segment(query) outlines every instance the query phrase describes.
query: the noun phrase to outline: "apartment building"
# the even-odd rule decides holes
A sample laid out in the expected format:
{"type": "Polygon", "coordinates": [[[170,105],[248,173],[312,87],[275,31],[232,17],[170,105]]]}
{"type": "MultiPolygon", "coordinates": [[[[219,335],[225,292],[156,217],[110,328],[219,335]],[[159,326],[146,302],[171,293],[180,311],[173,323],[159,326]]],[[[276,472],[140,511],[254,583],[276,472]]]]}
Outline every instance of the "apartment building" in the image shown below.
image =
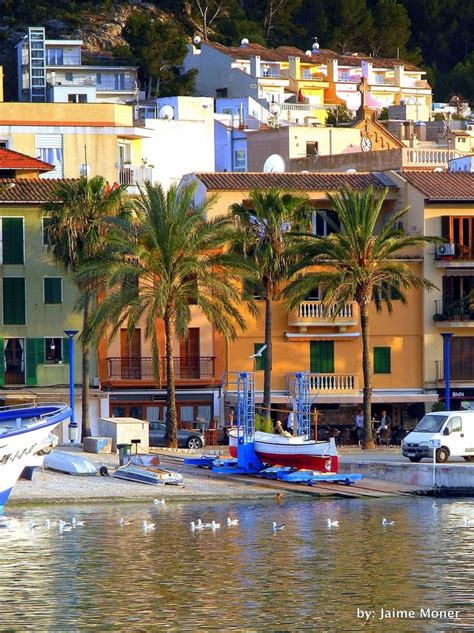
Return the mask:
{"type": "Polygon", "coordinates": [[[71,103],[91,103],[96,102],[119,103],[137,103],[139,95],[139,88],[136,67],[120,63],[112,59],[95,59],[82,54],[82,40],[47,40],[44,27],[29,27],[27,33],[17,45],[18,100],[32,102],[71,103]]]}

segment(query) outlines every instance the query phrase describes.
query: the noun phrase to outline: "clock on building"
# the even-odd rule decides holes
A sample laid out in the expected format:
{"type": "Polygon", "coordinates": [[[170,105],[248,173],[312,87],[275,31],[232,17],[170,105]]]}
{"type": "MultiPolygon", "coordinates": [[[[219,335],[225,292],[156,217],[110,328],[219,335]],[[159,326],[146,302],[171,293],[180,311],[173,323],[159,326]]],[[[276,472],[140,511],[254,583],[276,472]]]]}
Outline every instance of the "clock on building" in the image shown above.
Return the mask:
{"type": "Polygon", "coordinates": [[[369,136],[363,136],[361,140],[361,147],[362,151],[366,152],[371,151],[372,147],[372,142],[369,136]]]}

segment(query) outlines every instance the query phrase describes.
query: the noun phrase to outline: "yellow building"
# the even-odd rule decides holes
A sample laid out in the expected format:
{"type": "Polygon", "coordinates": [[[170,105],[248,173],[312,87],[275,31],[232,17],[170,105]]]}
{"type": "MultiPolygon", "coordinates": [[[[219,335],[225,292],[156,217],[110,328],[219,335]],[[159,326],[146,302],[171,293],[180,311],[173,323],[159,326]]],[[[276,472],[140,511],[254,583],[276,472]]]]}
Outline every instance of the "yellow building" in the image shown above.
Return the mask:
{"type": "Polygon", "coordinates": [[[47,178],[75,178],[82,174],[103,175],[112,184],[116,182],[132,186],[143,183],[147,179],[151,179],[151,170],[142,163],[142,140],[152,134],[145,128],[136,126],[133,117],[133,106],[99,103],[84,104],[60,103],[16,103],[2,102],[0,106],[0,146],[39,158],[53,165],[54,169],[43,176],[47,178]]]}
{"type": "MultiPolygon", "coordinates": [[[[273,351],[272,406],[288,409],[287,375],[297,371],[310,370],[312,389],[319,409],[323,411],[323,420],[352,423],[357,406],[362,402],[362,379],[361,368],[362,352],[359,314],[355,303],[350,301],[334,321],[324,316],[321,309],[319,290],[315,289],[311,296],[294,312],[288,314],[281,304],[276,304],[273,319],[273,351]]],[[[379,316],[373,308],[371,316],[371,342],[374,410],[379,412],[386,407],[395,424],[402,421],[406,424],[419,415],[419,405],[435,401],[438,396],[424,392],[423,363],[423,344],[422,291],[413,291],[406,306],[394,298],[394,311],[391,317],[385,312],[379,316]]],[[[278,187],[307,194],[314,208],[314,226],[319,235],[326,235],[330,229],[325,218],[318,210],[330,210],[327,192],[334,192],[344,185],[361,190],[372,184],[378,192],[385,186],[390,186],[384,209],[384,220],[394,211],[399,194],[397,185],[382,175],[373,173],[344,174],[338,173],[210,173],[191,175],[184,181],[198,180],[196,195],[198,203],[210,195],[218,194],[218,199],[212,210],[213,215],[227,213],[230,204],[248,199],[252,188],[278,187]]],[[[256,400],[261,402],[263,389],[263,372],[258,362],[255,367],[251,356],[264,342],[264,316],[263,303],[258,300],[261,310],[260,318],[255,319],[246,313],[247,329],[237,340],[226,345],[225,366],[228,372],[256,370],[256,400]]],[[[423,260],[421,254],[414,254],[405,258],[415,272],[422,274],[423,260]]]]}

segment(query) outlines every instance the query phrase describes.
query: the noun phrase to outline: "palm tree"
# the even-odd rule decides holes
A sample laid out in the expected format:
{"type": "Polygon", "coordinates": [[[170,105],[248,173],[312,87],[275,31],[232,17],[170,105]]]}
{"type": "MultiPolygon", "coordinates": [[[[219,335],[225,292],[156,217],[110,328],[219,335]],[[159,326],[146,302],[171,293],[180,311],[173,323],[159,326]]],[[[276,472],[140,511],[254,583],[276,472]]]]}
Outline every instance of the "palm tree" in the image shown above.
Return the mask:
{"type": "Polygon", "coordinates": [[[133,221],[117,223],[108,236],[108,248],[96,261],[87,263],[77,276],[83,283],[104,285],[107,294],[100,302],[91,319],[91,336],[100,339],[106,329],[109,338],[115,336],[121,326],[126,323],[130,336],[141,318],[145,319],[145,338],[151,342],[155,379],[160,380],[160,352],[156,329],[157,320],[162,319],[164,323],[165,339],[167,406],[165,442],[170,447],[177,447],[177,416],[175,396],[174,347],[175,335],[185,339],[191,319],[190,305],[197,305],[209,322],[227,339],[236,338],[236,324],[244,329],[244,321],[237,308],[240,298],[238,291],[238,275],[242,275],[243,265],[235,255],[225,249],[234,229],[230,217],[219,217],[209,220],[205,217],[213,199],[198,207],[192,203],[197,185],[193,184],[182,188],[172,187],[165,193],[161,186],[146,184],[137,204],[133,221]]]}
{"type": "Polygon", "coordinates": [[[231,205],[230,210],[237,223],[240,235],[236,246],[237,250],[243,246],[244,252],[253,265],[251,273],[246,278],[257,286],[265,303],[265,340],[263,409],[268,417],[271,403],[272,349],[272,320],[273,302],[281,300],[284,285],[289,278],[289,270],[294,261],[288,248],[290,241],[288,234],[289,229],[307,229],[310,216],[308,212],[307,198],[274,188],[263,191],[256,189],[251,191],[249,203],[231,205]]]}
{"type": "Polygon", "coordinates": [[[323,292],[323,305],[326,309],[333,306],[335,316],[348,300],[355,300],[360,308],[363,352],[363,375],[364,447],[373,447],[371,423],[371,398],[372,392],[370,362],[369,313],[370,304],[373,300],[378,312],[385,304],[390,314],[392,310],[391,294],[394,290],[402,302],[407,303],[406,290],[420,288],[430,290],[434,287],[432,283],[414,273],[399,257],[404,249],[422,247],[428,243],[439,242],[438,238],[409,235],[404,232],[400,223],[408,208],[396,212],[387,224],[376,231],[380,222],[382,208],[388,189],[376,198],[373,187],[361,191],[355,191],[344,188],[337,194],[328,196],[333,208],[338,214],[341,230],[326,237],[311,235],[300,235],[294,247],[296,255],[301,257],[294,272],[300,271],[300,275],[291,281],[285,290],[287,305],[293,308],[306,296],[307,292],[319,285],[323,292]]]}
{"type": "MultiPolygon", "coordinates": [[[[127,212],[128,204],[124,187],[117,186],[110,188],[103,176],[96,176],[90,179],[83,177],[77,180],[59,182],[53,193],[53,201],[44,206],[44,214],[50,221],[48,226],[49,250],[54,260],[67,272],[75,274],[81,264],[97,256],[103,246],[104,236],[107,229],[107,219],[127,212]]],[[[89,409],[89,362],[90,346],[87,340],[87,331],[91,308],[92,290],[75,280],[80,297],[76,307],[83,310],[83,325],[81,337],[82,355],[82,437],[91,436],[89,409]]]]}

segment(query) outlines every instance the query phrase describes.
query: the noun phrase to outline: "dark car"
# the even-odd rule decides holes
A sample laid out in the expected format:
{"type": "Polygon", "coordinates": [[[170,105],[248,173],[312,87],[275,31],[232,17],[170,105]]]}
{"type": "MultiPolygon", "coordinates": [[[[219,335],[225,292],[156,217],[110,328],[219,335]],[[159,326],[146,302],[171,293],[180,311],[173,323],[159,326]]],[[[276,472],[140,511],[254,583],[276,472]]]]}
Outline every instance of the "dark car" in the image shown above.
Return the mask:
{"type": "MultiPolygon", "coordinates": [[[[183,429],[177,431],[178,439],[178,446],[181,448],[197,449],[202,448],[205,444],[205,439],[203,434],[198,430],[181,430],[183,429]]],[[[165,424],[161,422],[149,422],[149,440],[150,446],[164,446],[165,444],[164,438],[165,434],[165,424]]]]}

